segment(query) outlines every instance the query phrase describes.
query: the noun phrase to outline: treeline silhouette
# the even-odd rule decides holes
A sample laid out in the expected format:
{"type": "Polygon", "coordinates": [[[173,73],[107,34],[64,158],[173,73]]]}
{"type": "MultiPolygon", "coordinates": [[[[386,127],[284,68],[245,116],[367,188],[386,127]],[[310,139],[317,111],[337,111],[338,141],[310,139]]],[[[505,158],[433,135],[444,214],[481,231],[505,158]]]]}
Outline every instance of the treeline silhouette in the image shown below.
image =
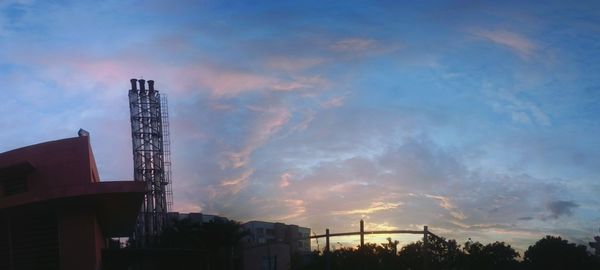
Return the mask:
{"type": "Polygon", "coordinates": [[[187,218],[179,220],[172,220],[164,230],[155,246],[159,248],[184,249],[201,251],[201,254],[207,258],[205,261],[202,269],[241,269],[241,248],[239,245],[241,240],[249,233],[243,230],[239,222],[231,220],[221,220],[217,219],[207,223],[200,223],[187,218]]]}
{"type": "Polygon", "coordinates": [[[438,269],[456,270],[485,269],[495,270],[506,269],[557,270],[578,269],[600,269],[600,257],[593,255],[587,251],[586,246],[575,244],[556,236],[546,236],[529,247],[521,258],[519,253],[507,243],[497,242],[486,244],[470,240],[462,245],[453,240],[430,238],[426,248],[422,241],[414,242],[397,249],[398,242],[388,238],[388,243],[376,244],[368,243],[362,248],[340,248],[329,253],[314,251],[311,257],[295,255],[293,259],[292,268],[296,270],[329,269],[361,270],[366,269],[386,270],[391,269],[429,270],[438,269]]]}
{"type": "MultiPolygon", "coordinates": [[[[379,244],[367,243],[361,248],[343,247],[330,252],[314,251],[309,254],[291,254],[291,270],[355,270],[403,270],[458,270],[485,269],[496,270],[505,269],[528,270],[541,270],[600,269],[600,238],[594,243],[590,243],[591,248],[596,250],[596,255],[590,253],[584,245],[578,245],[556,236],[545,236],[527,249],[522,256],[510,245],[504,242],[497,242],[485,244],[470,240],[461,245],[454,240],[429,236],[426,246],[421,240],[400,247],[398,242],[388,238],[388,242],[379,244]]],[[[191,252],[195,266],[200,262],[200,269],[242,269],[241,261],[242,253],[241,240],[250,234],[244,231],[240,223],[232,220],[216,220],[203,224],[187,219],[173,220],[166,227],[154,247],[159,250],[165,249],[180,252],[191,252]]],[[[184,267],[178,268],[170,261],[169,269],[187,269],[184,267]]],[[[180,264],[184,265],[189,263],[182,260],[180,264]]],[[[161,267],[155,269],[167,269],[161,267]]]]}

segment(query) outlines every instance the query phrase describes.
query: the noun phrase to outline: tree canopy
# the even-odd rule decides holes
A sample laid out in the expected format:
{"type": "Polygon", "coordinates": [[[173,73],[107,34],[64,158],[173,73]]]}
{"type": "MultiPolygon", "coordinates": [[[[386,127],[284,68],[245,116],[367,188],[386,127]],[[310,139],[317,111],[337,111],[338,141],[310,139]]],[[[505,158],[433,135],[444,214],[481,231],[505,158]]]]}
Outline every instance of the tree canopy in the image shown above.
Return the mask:
{"type": "Polygon", "coordinates": [[[376,244],[368,243],[362,248],[342,248],[332,251],[328,259],[325,253],[314,253],[315,258],[312,262],[301,266],[295,265],[293,269],[328,269],[326,264],[330,264],[330,269],[374,269],[378,270],[399,269],[473,270],[486,269],[494,270],[513,269],[551,269],[600,269],[600,261],[598,257],[587,251],[586,246],[574,244],[555,236],[546,236],[527,249],[522,260],[519,253],[510,245],[504,242],[496,242],[485,244],[470,240],[461,245],[454,240],[449,240],[442,238],[429,238],[426,247],[422,240],[402,246],[398,251],[397,242],[390,238],[387,243],[376,244]]]}

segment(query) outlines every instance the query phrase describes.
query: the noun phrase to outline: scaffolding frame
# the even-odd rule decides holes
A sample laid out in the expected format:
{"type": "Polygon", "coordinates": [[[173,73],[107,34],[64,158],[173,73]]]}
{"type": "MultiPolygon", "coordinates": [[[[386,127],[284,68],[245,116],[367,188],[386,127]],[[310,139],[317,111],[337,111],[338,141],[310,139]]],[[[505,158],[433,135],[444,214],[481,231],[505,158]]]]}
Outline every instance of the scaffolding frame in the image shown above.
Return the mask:
{"type": "Polygon", "coordinates": [[[165,180],[167,184],[166,189],[167,211],[170,212],[172,211],[173,203],[172,181],[171,158],[170,132],[169,121],[168,98],[166,94],[163,94],[161,100],[162,123],[163,127],[163,140],[164,162],[165,180]]]}

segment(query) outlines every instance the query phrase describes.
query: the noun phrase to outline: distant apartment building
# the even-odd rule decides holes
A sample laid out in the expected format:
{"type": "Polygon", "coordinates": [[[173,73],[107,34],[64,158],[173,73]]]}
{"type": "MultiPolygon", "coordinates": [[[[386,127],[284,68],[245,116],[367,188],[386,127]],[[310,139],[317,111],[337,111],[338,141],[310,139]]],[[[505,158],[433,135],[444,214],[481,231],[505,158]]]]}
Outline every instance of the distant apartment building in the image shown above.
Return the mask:
{"type": "MultiPolygon", "coordinates": [[[[311,252],[310,241],[310,228],[300,227],[296,225],[289,225],[282,223],[278,223],[259,221],[252,221],[242,224],[242,228],[249,234],[244,238],[238,247],[242,252],[241,270],[277,270],[284,269],[286,270],[291,268],[291,258],[292,254],[307,254],[311,252]]],[[[189,219],[194,222],[205,224],[214,221],[230,221],[227,218],[215,215],[209,215],[201,213],[189,213],[169,212],[168,217],[169,221],[189,219]]]]}
{"type": "Polygon", "coordinates": [[[296,225],[289,225],[282,223],[276,223],[260,221],[250,221],[241,225],[249,234],[243,241],[244,251],[243,262],[244,270],[267,270],[290,269],[291,265],[291,254],[306,254],[310,252],[310,228],[300,227],[296,225]]]}
{"type": "Polygon", "coordinates": [[[307,253],[311,251],[310,246],[310,228],[300,227],[296,225],[289,225],[282,223],[278,223],[259,221],[252,221],[242,224],[242,227],[248,231],[250,235],[245,240],[245,244],[248,246],[272,243],[284,243],[289,245],[292,253],[296,252],[307,253]]]}

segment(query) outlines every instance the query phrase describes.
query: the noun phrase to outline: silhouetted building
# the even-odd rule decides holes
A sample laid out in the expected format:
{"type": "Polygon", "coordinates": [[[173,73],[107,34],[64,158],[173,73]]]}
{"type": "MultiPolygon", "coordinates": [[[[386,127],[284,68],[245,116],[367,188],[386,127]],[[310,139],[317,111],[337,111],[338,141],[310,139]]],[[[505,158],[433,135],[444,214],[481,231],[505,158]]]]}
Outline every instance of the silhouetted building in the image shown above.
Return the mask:
{"type": "Polygon", "coordinates": [[[245,241],[245,244],[249,246],[270,243],[284,243],[289,245],[291,252],[302,252],[306,253],[310,252],[310,228],[300,227],[296,225],[289,225],[282,223],[276,223],[260,221],[252,221],[242,224],[243,228],[249,231],[250,235],[245,241]]]}
{"type": "Polygon", "coordinates": [[[185,213],[173,212],[169,212],[167,215],[168,220],[180,220],[188,218],[193,221],[196,222],[203,224],[201,223],[207,223],[213,221],[228,221],[228,219],[224,217],[219,216],[200,213],[185,213]]]}
{"type": "Polygon", "coordinates": [[[18,270],[27,269],[95,270],[101,267],[102,250],[109,237],[122,237],[130,235],[134,227],[144,194],[144,183],[131,181],[107,182],[100,182],[88,135],[84,134],[78,137],[42,143],[17,149],[0,154],[0,269],[18,270]]]}
{"type": "Polygon", "coordinates": [[[242,224],[242,227],[250,233],[243,241],[244,250],[243,253],[243,260],[244,270],[251,270],[268,269],[272,270],[281,269],[290,269],[291,255],[295,253],[305,254],[310,252],[310,228],[300,227],[296,225],[289,225],[282,223],[276,223],[260,221],[252,221],[242,224]]]}

